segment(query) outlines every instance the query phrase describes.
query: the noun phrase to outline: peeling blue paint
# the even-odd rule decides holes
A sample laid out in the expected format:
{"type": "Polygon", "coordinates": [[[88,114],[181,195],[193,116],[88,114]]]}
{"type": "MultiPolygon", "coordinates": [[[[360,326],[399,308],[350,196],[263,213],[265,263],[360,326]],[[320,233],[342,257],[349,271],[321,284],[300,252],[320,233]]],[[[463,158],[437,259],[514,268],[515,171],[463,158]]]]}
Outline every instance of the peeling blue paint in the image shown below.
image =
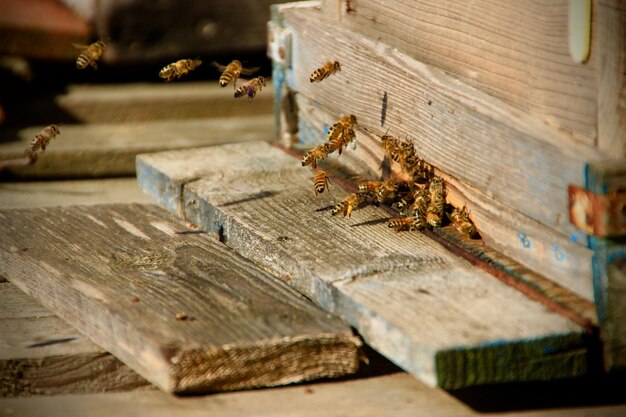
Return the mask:
{"type": "Polygon", "coordinates": [[[565,253],[562,249],[558,244],[552,244],[551,247],[554,258],[559,262],[563,262],[564,261],[566,257],[565,253]]]}
{"type": "Polygon", "coordinates": [[[528,249],[532,247],[532,243],[529,237],[524,233],[519,233],[518,236],[519,239],[521,244],[524,248],[528,249]]]}

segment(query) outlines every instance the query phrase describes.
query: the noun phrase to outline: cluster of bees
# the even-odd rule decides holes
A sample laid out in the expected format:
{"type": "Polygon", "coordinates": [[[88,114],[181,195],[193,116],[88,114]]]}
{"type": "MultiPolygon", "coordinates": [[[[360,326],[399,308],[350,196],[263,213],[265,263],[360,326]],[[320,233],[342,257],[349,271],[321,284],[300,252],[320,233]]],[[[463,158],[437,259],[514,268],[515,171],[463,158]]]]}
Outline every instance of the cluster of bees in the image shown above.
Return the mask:
{"type": "MultiPolygon", "coordinates": [[[[398,232],[421,230],[440,227],[448,220],[455,228],[465,235],[474,238],[478,237],[478,232],[470,217],[466,207],[456,208],[446,204],[446,190],[444,180],[434,174],[434,168],[417,156],[413,143],[386,134],[381,137],[381,146],[387,158],[400,166],[402,177],[391,177],[383,181],[361,181],[358,185],[358,191],[350,194],[332,208],[331,212],[333,216],[340,214],[350,217],[353,212],[369,204],[384,205],[395,208],[402,216],[390,219],[388,226],[398,232]]],[[[322,193],[329,186],[329,178],[327,172],[317,167],[319,162],[336,150],[340,156],[345,147],[356,139],[357,119],[355,115],[348,115],[335,122],[329,129],[326,142],[319,144],[304,154],[301,166],[311,166],[314,172],[313,178],[314,190],[316,196],[322,193]]],[[[339,61],[330,61],[310,75],[310,82],[322,81],[341,69],[339,61]]]]}
{"type": "MultiPolygon", "coordinates": [[[[233,60],[227,65],[222,65],[216,62],[212,62],[212,65],[218,69],[222,73],[219,80],[219,86],[224,87],[232,82],[235,90],[234,97],[237,98],[244,96],[248,97],[250,103],[256,95],[266,84],[266,80],[262,75],[249,80],[240,79],[241,75],[251,75],[258,71],[260,67],[250,68],[244,68],[239,60],[233,60]]],[[[97,70],[97,62],[105,52],[107,46],[100,40],[88,45],[75,45],[81,52],[76,62],[77,69],[84,69],[90,66],[97,70]]],[[[159,77],[166,81],[170,81],[181,78],[201,65],[202,61],[198,59],[180,59],[162,68],[159,73],[159,77]]]]}

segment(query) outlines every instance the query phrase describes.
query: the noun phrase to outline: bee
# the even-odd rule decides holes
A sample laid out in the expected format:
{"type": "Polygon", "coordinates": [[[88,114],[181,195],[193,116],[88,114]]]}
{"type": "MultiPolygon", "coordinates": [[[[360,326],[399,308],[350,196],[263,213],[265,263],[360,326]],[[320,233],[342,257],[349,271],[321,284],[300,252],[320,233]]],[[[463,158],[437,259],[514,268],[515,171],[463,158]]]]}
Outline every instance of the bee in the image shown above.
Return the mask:
{"type": "Polygon", "coordinates": [[[381,144],[384,150],[387,155],[392,161],[399,162],[400,155],[399,150],[399,140],[391,135],[383,135],[381,138],[381,144]]]}
{"type": "Polygon", "coordinates": [[[473,238],[478,237],[478,232],[475,225],[471,220],[468,211],[464,205],[461,209],[455,208],[451,213],[447,214],[447,217],[457,230],[466,236],[473,238]]]}
{"type": "Polygon", "coordinates": [[[181,59],[162,68],[158,75],[166,81],[171,81],[174,79],[179,78],[201,65],[202,61],[198,59],[181,59]]]}
{"type": "Polygon", "coordinates": [[[236,98],[246,95],[248,96],[248,101],[251,102],[255,96],[257,92],[262,90],[262,87],[266,85],[264,76],[259,76],[249,81],[244,85],[237,88],[234,94],[235,99],[236,98]]]}
{"type": "Polygon", "coordinates": [[[365,181],[360,183],[359,182],[358,188],[361,193],[374,197],[376,197],[377,193],[381,186],[383,186],[384,182],[380,181],[365,181]]]}
{"type": "Polygon", "coordinates": [[[365,201],[365,196],[361,193],[356,193],[349,194],[343,201],[334,206],[330,214],[334,216],[341,212],[345,218],[346,215],[351,218],[351,211],[358,209],[358,206],[365,201]]]}
{"type": "Polygon", "coordinates": [[[441,227],[442,218],[444,213],[445,199],[445,190],[443,180],[438,177],[434,177],[429,184],[430,202],[427,208],[426,219],[429,225],[433,227],[441,227]]]}
{"type": "Polygon", "coordinates": [[[99,40],[89,45],[84,45],[74,44],[74,47],[82,51],[79,55],[76,62],[76,67],[79,69],[84,69],[88,66],[91,66],[95,69],[97,69],[97,65],[96,61],[98,61],[105,51],[106,45],[101,41],[99,40]]]}
{"type": "Polygon", "coordinates": [[[40,149],[44,151],[52,139],[54,139],[60,132],[59,127],[54,124],[48,126],[35,135],[25,152],[27,157],[33,162],[36,158],[35,152],[40,149]]]}
{"type": "Polygon", "coordinates": [[[406,182],[396,178],[390,178],[385,181],[379,188],[376,194],[376,198],[378,202],[382,204],[386,204],[390,205],[398,199],[404,192],[408,191],[408,185],[406,182]]]}
{"type": "Polygon", "coordinates": [[[430,197],[428,188],[424,188],[422,189],[417,189],[413,191],[413,202],[409,208],[409,210],[413,216],[425,218],[430,201],[430,197]]]}
{"type": "Polygon", "coordinates": [[[311,165],[312,169],[317,169],[317,161],[324,159],[331,151],[329,143],[322,143],[313,148],[306,153],[303,157],[301,162],[303,166],[311,165]]]}
{"type": "Polygon", "coordinates": [[[320,82],[336,72],[341,70],[341,64],[337,61],[329,61],[321,67],[317,69],[311,74],[310,79],[310,83],[316,82],[320,82]]]}
{"type": "Polygon", "coordinates": [[[234,60],[226,66],[221,65],[215,62],[211,63],[220,71],[222,71],[219,81],[219,85],[223,87],[227,86],[232,81],[235,89],[237,81],[241,74],[247,75],[251,75],[258,71],[260,67],[248,68],[244,68],[239,60],[234,60]]]}
{"type": "Polygon", "coordinates": [[[316,195],[323,193],[326,188],[328,188],[330,181],[326,171],[322,170],[317,170],[313,176],[314,190],[316,195]]]}
{"type": "Polygon", "coordinates": [[[337,150],[339,151],[339,155],[341,155],[343,148],[356,138],[354,129],[357,124],[357,118],[353,115],[348,115],[343,117],[332,125],[329,129],[326,140],[332,144],[332,151],[337,150]]]}
{"type": "Polygon", "coordinates": [[[424,224],[414,217],[410,216],[408,217],[392,218],[388,225],[389,228],[394,228],[396,232],[405,231],[412,231],[419,230],[424,228],[424,224]]]}

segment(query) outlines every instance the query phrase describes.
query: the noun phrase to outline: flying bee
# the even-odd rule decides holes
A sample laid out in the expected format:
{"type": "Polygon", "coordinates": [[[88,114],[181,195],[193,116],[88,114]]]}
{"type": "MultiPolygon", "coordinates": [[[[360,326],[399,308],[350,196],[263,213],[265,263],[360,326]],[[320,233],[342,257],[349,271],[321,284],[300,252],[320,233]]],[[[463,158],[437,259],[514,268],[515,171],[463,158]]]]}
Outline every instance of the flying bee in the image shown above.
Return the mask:
{"type": "Polygon", "coordinates": [[[251,75],[258,71],[260,67],[248,68],[244,68],[239,60],[234,60],[226,66],[220,65],[219,63],[213,62],[212,65],[216,67],[220,71],[222,71],[219,81],[219,85],[223,87],[227,86],[232,81],[235,89],[237,81],[241,74],[247,75],[251,75]]]}
{"type": "Polygon", "coordinates": [[[336,72],[341,70],[341,64],[337,61],[329,61],[321,67],[317,69],[311,74],[310,79],[310,83],[316,82],[320,82],[336,72]]]}
{"type": "Polygon", "coordinates": [[[198,59],[181,59],[162,68],[158,75],[166,81],[171,81],[175,79],[179,78],[193,70],[202,64],[202,61],[198,59]]]}
{"type": "Polygon", "coordinates": [[[313,179],[315,195],[323,193],[329,186],[330,181],[326,171],[322,170],[317,170],[314,174],[313,179]]]}
{"type": "Polygon", "coordinates": [[[52,139],[54,139],[60,132],[59,127],[53,124],[48,126],[42,130],[33,138],[25,152],[26,156],[34,163],[36,156],[35,152],[40,149],[44,151],[52,139]]]}
{"type": "Polygon", "coordinates": [[[389,228],[394,228],[396,232],[407,231],[411,231],[420,230],[424,228],[424,224],[414,217],[410,216],[408,217],[392,218],[388,225],[389,228]]]}
{"type": "Polygon", "coordinates": [[[438,177],[434,177],[429,184],[430,202],[426,214],[426,218],[429,225],[433,227],[441,227],[442,219],[444,213],[445,199],[445,190],[443,180],[438,177]]]}
{"type": "Polygon", "coordinates": [[[76,67],[81,70],[86,68],[87,66],[91,66],[95,69],[97,69],[97,62],[103,54],[105,52],[106,46],[102,41],[99,40],[89,45],[73,44],[75,48],[81,50],[76,62],[76,67]]]}
{"type": "Polygon", "coordinates": [[[333,207],[333,208],[330,214],[334,216],[341,212],[345,218],[346,215],[351,218],[351,211],[358,209],[358,206],[365,201],[365,195],[359,192],[350,194],[342,201],[333,207]]]}
{"type": "Polygon", "coordinates": [[[257,92],[262,90],[262,89],[266,84],[264,76],[259,76],[249,81],[244,85],[242,85],[235,90],[234,97],[237,98],[247,94],[248,97],[248,101],[251,102],[257,93],[257,92]]]}
{"type": "Polygon", "coordinates": [[[330,142],[334,140],[339,137],[343,138],[342,139],[342,144],[346,145],[355,138],[354,129],[357,124],[357,120],[356,116],[352,115],[348,115],[343,117],[333,124],[329,129],[327,137],[327,141],[330,142]]]}
{"type": "Polygon", "coordinates": [[[473,238],[478,237],[478,232],[475,225],[470,218],[467,210],[464,205],[461,209],[455,208],[451,213],[447,214],[448,218],[457,230],[466,236],[473,238]]]}
{"type": "Polygon", "coordinates": [[[323,143],[318,145],[310,150],[305,154],[302,159],[302,166],[311,165],[312,169],[317,169],[317,161],[323,159],[331,152],[330,147],[328,143],[323,143]]]}

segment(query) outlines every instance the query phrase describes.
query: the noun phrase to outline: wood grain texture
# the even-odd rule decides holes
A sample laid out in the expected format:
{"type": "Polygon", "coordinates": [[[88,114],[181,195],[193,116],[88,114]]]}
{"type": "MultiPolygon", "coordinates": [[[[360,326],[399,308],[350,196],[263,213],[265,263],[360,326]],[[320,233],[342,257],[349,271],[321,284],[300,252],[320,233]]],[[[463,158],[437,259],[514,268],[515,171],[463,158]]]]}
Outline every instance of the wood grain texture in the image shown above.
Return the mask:
{"type": "Polygon", "coordinates": [[[148,382],[117,359],[94,344],[68,324],[52,314],[36,301],[8,282],[0,283],[0,397],[39,394],[68,394],[122,391],[152,387],[148,382]]]}
{"type": "MultiPolygon", "coordinates": [[[[10,174],[21,177],[92,177],[130,175],[134,174],[135,157],[139,153],[173,149],[186,148],[254,140],[273,140],[273,119],[269,114],[242,118],[228,118],[196,119],[181,121],[154,121],[138,123],[112,124],[65,125],[60,128],[61,134],[56,137],[34,165],[7,169],[10,174]]],[[[18,134],[18,139],[0,144],[0,159],[4,160],[22,157],[25,149],[35,135],[43,127],[34,127],[21,130],[18,134]]]]}
{"type": "MultiPolygon", "coordinates": [[[[571,139],[592,146],[596,145],[598,108],[596,78],[598,65],[594,61],[578,65],[570,56],[568,46],[568,0],[555,1],[545,0],[531,3],[503,3],[491,0],[482,0],[468,3],[461,0],[448,2],[396,0],[383,2],[371,0],[335,0],[323,3],[322,8],[337,9],[337,2],[343,5],[340,15],[340,26],[402,51],[412,58],[450,74],[464,83],[485,92],[522,111],[529,113],[535,120],[567,134],[571,139]]],[[[601,26],[601,22],[594,22],[594,29],[601,26]]]]}
{"type": "Polygon", "coordinates": [[[360,128],[379,136],[389,130],[389,134],[414,141],[418,155],[436,167],[484,193],[489,197],[564,234],[568,238],[577,232],[567,221],[567,184],[584,184],[584,162],[602,158],[594,147],[574,144],[565,134],[538,122],[529,115],[456,79],[436,68],[417,61],[386,45],[354,34],[342,27],[328,23],[315,8],[282,8],[285,27],[291,28],[294,48],[292,67],[286,73],[289,86],[332,114],[356,114],[360,128]],[[317,85],[311,85],[308,79],[311,69],[327,59],[336,59],[345,63],[340,74],[317,85]],[[387,92],[386,121],[381,127],[381,100],[387,92]],[[367,82],[362,81],[362,68],[368,68],[367,82]]]}
{"type": "MultiPolygon", "coordinates": [[[[429,388],[405,373],[397,373],[391,375],[347,381],[330,382],[263,390],[256,390],[191,397],[176,397],[157,391],[100,395],[60,396],[0,400],[0,417],[39,417],[43,414],[49,417],[83,416],[106,417],[113,415],[143,417],[200,417],[208,414],[224,417],[238,417],[242,416],[309,417],[315,416],[340,417],[350,416],[367,417],[393,416],[406,417],[425,415],[432,417],[477,417],[486,415],[497,417],[574,417],[594,416],[615,417],[624,416],[626,406],[622,403],[592,403],[572,404],[572,399],[590,398],[589,391],[556,391],[548,387],[532,390],[513,388],[508,392],[519,392],[516,403],[520,409],[511,409],[511,404],[487,413],[476,409],[442,390],[429,388]],[[529,409],[529,403],[536,403],[537,398],[553,398],[558,397],[568,399],[557,403],[557,407],[543,404],[529,409]]],[[[485,403],[492,404],[506,401],[501,392],[486,391],[482,394],[485,403]]]]}
{"type": "Polygon", "coordinates": [[[7,210],[0,212],[0,227],[4,236],[0,243],[0,273],[58,315],[161,389],[170,392],[199,392],[279,385],[323,377],[342,376],[358,369],[358,341],[347,326],[313,306],[292,290],[218,242],[196,233],[186,233],[187,227],[159,207],[138,205],[104,205],[99,206],[22,210],[7,210]],[[30,236],[15,231],[35,229],[39,232],[30,236]]]}
{"type": "Polygon", "coordinates": [[[595,24],[594,29],[596,35],[591,46],[595,52],[592,56],[596,61],[597,70],[598,100],[598,147],[612,156],[626,156],[626,3],[622,0],[599,0],[594,3],[595,24]]]}
{"type": "MultiPolygon", "coordinates": [[[[445,173],[437,171],[447,181],[448,201],[457,206],[467,205],[482,237],[488,245],[526,266],[581,295],[589,300],[593,300],[592,251],[583,245],[588,240],[582,232],[573,235],[579,242],[574,241],[544,225],[498,202],[479,190],[445,173]]],[[[357,134],[357,148],[344,152],[339,158],[332,155],[329,159],[342,164],[365,178],[372,179],[382,178],[397,170],[384,161],[380,138],[361,129],[357,134]]],[[[325,137],[324,130],[337,118],[301,94],[297,94],[299,130],[300,141],[311,147],[325,137]]],[[[567,222],[567,218],[559,220],[567,222]]],[[[617,175],[612,173],[611,178],[617,175]]]]}
{"type": "MultiPolygon", "coordinates": [[[[332,187],[333,198],[326,193],[316,199],[312,190],[311,173],[295,159],[285,159],[281,150],[268,144],[242,144],[211,148],[211,160],[229,160],[233,171],[204,171],[204,177],[181,186],[184,217],[211,232],[218,231],[226,244],[283,279],[327,310],[339,314],[354,326],[370,345],[426,383],[448,388],[518,380],[549,379],[585,374],[588,370],[587,348],[577,325],[552,312],[447,251],[444,247],[420,233],[391,233],[386,225],[387,214],[379,208],[370,207],[354,212],[351,219],[334,218],[322,210],[346,195],[338,186],[332,187]],[[260,170],[256,160],[273,160],[274,164],[269,172],[260,170]],[[558,351],[558,355],[546,354],[558,351]]],[[[142,188],[152,190],[169,188],[163,182],[181,183],[176,175],[182,165],[191,169],[188,158],[179,152],[150,155],[152,170],[138,169],[138,179],[142,188]]],[[[149,162],[141,155],[138,165],[149,162]]]]}

